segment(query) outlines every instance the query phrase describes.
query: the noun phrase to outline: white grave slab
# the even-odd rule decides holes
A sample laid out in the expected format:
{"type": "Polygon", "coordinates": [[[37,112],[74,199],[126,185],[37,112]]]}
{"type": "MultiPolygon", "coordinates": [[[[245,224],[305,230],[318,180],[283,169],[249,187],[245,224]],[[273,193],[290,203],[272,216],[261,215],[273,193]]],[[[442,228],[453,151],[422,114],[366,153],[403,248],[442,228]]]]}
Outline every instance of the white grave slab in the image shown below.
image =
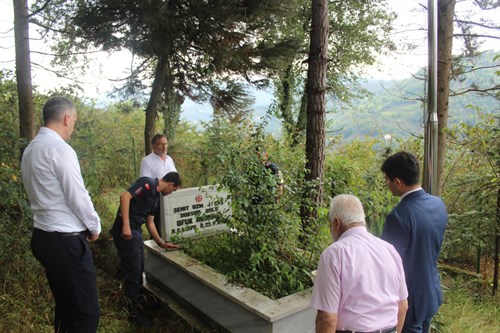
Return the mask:
{"type": "Polygon", "coordinates": [[[160,198],[162,221],[162,238],[169,241],[173,235],[178,235],[184,237],[192,237],[198,235],[200,232],[204,234],[217,232],[223,230],[228,230],[228,225],[216,222],[214,215],[218,213],[222,213],[226,216],[231,216],[231,203],[227,192],[217,191],[217,186],[213,185],[182,189],[160,198]]]}

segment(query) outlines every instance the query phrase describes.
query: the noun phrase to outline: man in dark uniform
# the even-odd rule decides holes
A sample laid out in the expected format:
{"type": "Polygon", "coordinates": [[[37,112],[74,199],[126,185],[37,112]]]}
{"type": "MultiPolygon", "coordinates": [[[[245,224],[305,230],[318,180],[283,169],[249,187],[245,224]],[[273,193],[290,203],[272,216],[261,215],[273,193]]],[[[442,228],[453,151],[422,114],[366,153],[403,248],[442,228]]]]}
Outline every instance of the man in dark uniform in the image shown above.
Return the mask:
{"type": "Polygon", "coordinates": [[[142,177],[135,181],[129,189],[120,195],[120,206],[112,228],[110,232],[112,236],[121,261],[121,272],[124,276],[124,291],[131,305],[130,320],[134,323],[141,326],[151,326],[152,322],[146,315],[144,311],[144,298],[142,294],[144,263],[144,249],[141,225],[145,224],[151,236],[160,247],[166,249],[177,249],[177,245],[163,241],[157,232],[154,222],[155,207],[159,204],[160,194],[165,196],[177,190],[181,184],[181,178],[177,172],[170,172],[160,179],[156,178],[142,177]]]}
{"type": "Polygon", "coordinates": [[[274,163],[268,162],[267,159],[264,163],[265,168],[270,171],[272,175],[276,177],[277,187],[277,191],[278,197],[282,195],[283,193],[284,187],[284,183],[282,174],[278,166],[274,163]]]}
{"type": "MultiPolygon", "coordinates": [[[[274,200],[276,201],[282,196],[284,189],[284,183],[282,173],[279,168],[275,163],[269,162],[269,157],[267,152],[265,151],[261,153],[257,146],[256,148],[256,152],[265,169],[274,179],[270,182],[274,184],[269,190],[270,192],[275,193],[274,200]]],[[[252,199],[252,204],[257,205],[265,202],[262,193],[258,192],[252,199]]],[[[255,180],[255,187],[258,188],[262,185],[260,185],[261,180],[255,180]]],[[[265,180],[263,183],[267,183],[265,180]]]]}

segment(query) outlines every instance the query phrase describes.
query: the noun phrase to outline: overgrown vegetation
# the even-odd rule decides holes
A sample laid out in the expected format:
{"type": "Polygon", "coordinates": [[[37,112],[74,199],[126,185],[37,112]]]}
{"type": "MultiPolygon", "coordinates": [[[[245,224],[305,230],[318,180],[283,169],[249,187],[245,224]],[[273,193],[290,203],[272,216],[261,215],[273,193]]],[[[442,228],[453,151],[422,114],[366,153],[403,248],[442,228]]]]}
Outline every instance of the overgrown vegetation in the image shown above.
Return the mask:
{"type": "MultiPolygon", "coordinates": [[[[321,207],[319,219],[307,233],[314,247],[305,248],[298,240],[300,222],[298,218],[299,197],[306,184],[302,183],[304,159],[303,147],[293,147],[267,134],[249,122],[236,127],[221,119],[216,119],[200,130],[185,122],[179,125],[176,139],[169,151],[184,179],[185,187],[218,183],[230,190],[233,202],[233,217],[229,222],[235,232],[222,235],[216,240],[208,239],[186,244],[185,249],[228,275],[232,280],[264,291],[269,296],[278,297],[310,286],[309,271],[316,266],[319,254],[330,242],[326,220],[326,207],[321,207]],[[265,173],[254,147],[267,150],[271,161],[279,165],[285,179],[286,191],[277,201],[272,177],[265,173]],[[259,204],[251,203],[256,193],[262,198],[259,204]]],[[[445,302],[435,323],[440,332],[495,332],[499,325],[499,298],[490,296],[491,284],[493,238],[496,232],[494,192],[498,189],[498,139],[499,118],[474,109],[475,121],[450,129],[450,148],[448,155],[449,175],[443,195],[450,212],[450,221],[442,256],[444,261],[474,269],[478,252],[481,259],[479,270],[484,279],[472,280],[445,272],[443,282],[446,287],[445,302]]],[[[118,205],[118,195],[136,178],[142,151],[143,112],[127,103],[121,103],[102,110],[84,104],[77,100],[79,111],[75,133],[70,142],[79,156],[85,180],[103,222],[103,232],[99,241],[92,245],[98,272],[99,294],[102,313],[100,332],[131,332],[135,330],[127,323],[119,281],[115,279],[108,249],[109,243],[108,233],[118,205]]],[[[42,269],[31,253],[29,246],[32,224],[29,207],[23,190],[19,166],[17,107],[17,94],[11,74],[0,72],[0,248],[0,312],[2,316],[0,332],[52,332],[53,301],[42,269]]],[[[379,234],[386,214],[397,201],[385,188],[379,167],[383,157],[401,147],[422,156],[420,139],[391,142],[368,138],[347,144],[335,138],[328,147],[325,175],[325,201],[334,194],[350,192],[360,197],[365,207],[370,229],[375,234],[379,234]]],[[[190,325],[163,312],[158,313],[157,323],[151,332],[192,332],[190,325]]],[[[45,101],[45,96],[36,95],[38,101],[45,101]]]]}
{"type": "MultiPolygon", "coordinates": [[[[190,243],[185,249],[192,255],[226,274],[232,281],[255,289],[271,298],[279,298],[304,289],[311,286],[310,272],[315,268],[318,258],[318,241],[310,242],[316,249],[306,248],[298,242],[300,230],[299,203],[303,187],[308,185],[300,182],[303,177],[302,171],[297,169],[298,161],[283,159],[282,169],[287,170],[284,174],[286,189],[282,196],[277,193],[277,180],[264,166],[260,155],[271,152],[271,159],[275,161],[274,152],[279,152],[281,156],[296,157],[301,155],[262,132],[262,128],[256,127],[249,123],[236,127],[221,118],[217,118],[207,126],[205,133],[207,140],[205,144],[207,149],[202,159],[209,165],[217,183],[230,193],[232,201],[232,218],[225,222],[234,232],[220,236],[215,240],[190,243]],[[208,243],[217,245],[207,247],[208,243]]],[[[316,231],[310,235],[319,235],[316,231]]]]}
{"type": "Polygon", "coordinates": [[[439,316],[435,318],[433,326],[441,332],[445,333],[466,332],[472,332],[497,333],[500,326],[500,303],[497,297],[493,297],[488,293],[489,286],[482,280],[458,275],[452,272],[444,272],[442,279],[444,294],[444,302],[439,312],[439,316]]]}

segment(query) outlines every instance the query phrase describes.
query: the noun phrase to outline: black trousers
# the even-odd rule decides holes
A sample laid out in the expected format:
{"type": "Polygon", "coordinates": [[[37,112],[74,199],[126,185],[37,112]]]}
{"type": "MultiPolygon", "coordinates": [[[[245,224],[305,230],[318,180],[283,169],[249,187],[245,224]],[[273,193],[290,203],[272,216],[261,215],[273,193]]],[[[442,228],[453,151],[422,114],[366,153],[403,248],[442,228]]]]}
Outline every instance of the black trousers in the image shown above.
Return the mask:
{"type": "Polygon", "coordinates": [[[135,308],[142,299],[143,283],[144,259],[144,245],[142,235],[142,231],[139,229],[132,229],[132,238],[129,240],[125,240],[118,235],[113,235],[113,239],[121,262],[121,273],[124,277],[124,290],[125,294],[129,300],[133,311],[135,308]]]}
{"type": "Polygon", "coordinates": [[[98,327],[100,312],[98,301],[96,274],[91,252],[87,242],[85,234],[71,235],[43,231],[35,228],[32,235],[31,244],[32,251],[35,257],[45,269],[46,276],[55,301],[55,312],[54,325],[56,333],[95,333],[98,327]]]}

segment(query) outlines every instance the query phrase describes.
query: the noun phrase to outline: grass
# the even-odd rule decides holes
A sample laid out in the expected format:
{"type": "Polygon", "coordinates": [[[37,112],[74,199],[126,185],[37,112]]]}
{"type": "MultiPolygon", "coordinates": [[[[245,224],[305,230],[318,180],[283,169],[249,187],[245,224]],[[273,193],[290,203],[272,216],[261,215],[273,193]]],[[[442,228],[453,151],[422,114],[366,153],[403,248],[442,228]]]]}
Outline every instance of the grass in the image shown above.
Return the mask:
{"type": "Polygon", "coordinates": [[[491,296],[491,286],[480,280],[458,275],[444,275],[443,279],[444,293],[444,302],[439,312],[439,316],[435,317],[434,323],[443,323],[439,332],[448,333],[470,333],[474,332],[491,333],[496,333],[500,332],[500,296],[491,296]]]}
{"type": "MultiPolygon", "coordinates": [[[[0,249],[0,316],[0,332],[15,333],[35,332],[40,333],[52,333],[53,301],[43,269],[33,257],[29,248],[29,234],[22,228],[11,227],[8,231],[0,225],[0,249]]],[[[439,333],[498,333],[500,325],[500,296],[491,296],[491,286],[476,278],[446,271],[443,275],[444,295],[444,303],[433,323],[438,330],[432,331],[439,333]]],[[[121,288],[121,282],[114,277],[113,255],[108,248],[111,244],[105,237],[103,232],[101,239],[92,245],[97,271],[101,315],[98,333],[130,333],[134,332],[163,333],[190,333],[195,331],[191,324],[176,316],[165,307],[154,311],[155,325],[151,328],[140,330],[128,323],[125,301],[121,288]]]]}
{"type": "MultiPolygon", "coordinates": [[[[46,333],[53,333],[52,319],[53,315],[53,300],[42,269],[36,269],[29,279],[33,285],[28,289],[24,286],[18,284],[2,290],[0,296],[0,311],[2,319],[0,323],[0,332],[11,333],[25,333],[29,332],[46,333]]],[[[130,333],[134,332],[163,333],[186,333],[195,332],[191,325],[173,314],[165,308],[158,309],[151,313],[155,319],[153,327],[141,329],[130,324],[127,319],[127,313],[123,296],[120,289],[120,282],[102,270],[98,269],[99,302],[101,307],[101,314],[98,332],[105,333],[130,333]]]]}
{"type": "MultiPolygon", "coordinates": [[[[24,233],[18,236],[14,235],[8,239],[1,239],[3,243],[0,254],[0,333],[54,333],[52,323],[54,311],[54,302],[42,267],[32,255],[29,246],[29,236],[24,233]],[[13,251],[13,246],[23,244],[13,251]]],[[[145,329],[139,329],[128,322],[124,296],[121,287],[121,282],[114,277],[114,270],[102,258],[106,256],[101,249],[106,240],[102,240],[91,245],[95,259],[101,314],[98,332],[103,333],[130,333],[134,332],[163,333],[189,333],[194,332],[193,326],[175,315],[165,307],[154,311],[151,315],[155,318],[153,327],[145,329]]]]}

